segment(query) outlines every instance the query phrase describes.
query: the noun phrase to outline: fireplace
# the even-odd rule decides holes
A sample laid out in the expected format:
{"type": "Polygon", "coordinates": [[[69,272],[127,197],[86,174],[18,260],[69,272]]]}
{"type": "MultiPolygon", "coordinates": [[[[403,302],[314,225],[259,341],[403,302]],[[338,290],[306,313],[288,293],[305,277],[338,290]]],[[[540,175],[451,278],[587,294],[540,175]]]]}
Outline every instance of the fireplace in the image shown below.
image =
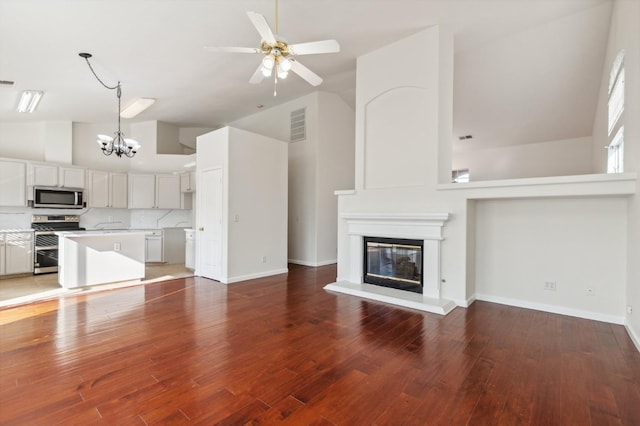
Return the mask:
{"type": "Polygon", "coordinates": [[[422,274],[423,262],[423,240],[374,237],[364,236],[363,265],[363,282],[422,294],[423,290],[423,278],[422,274]]]}
{"type": "Polygon", "coordinates": [[[328,284],[324,288],[328,290],[359,297],[445,315],[457,305],[452,300],[441,298],[440,253],[440,244],[443,239],[443,226],[449,218],[449,213],[367,213],[350,212],[339,215],[348,238],[342,252],[339,245],[337,282],[328,284]],[[402,285],[412,290],[406,291],[370,283],[367,275],[384,275],[380,270],[367,273],[368,267],[363,259],[368,259],[370,251],[364,241],[375,235],[380,247],[371,247],[372,259],[384,252],[382,245],[391,242],[400,246],[396,248],[396,266],[399,259],[401,266],[395,270],[402,285]],[[408,251],[403,252],[404,246],[420,246],[420,261],[413,247],[408,251]]]}

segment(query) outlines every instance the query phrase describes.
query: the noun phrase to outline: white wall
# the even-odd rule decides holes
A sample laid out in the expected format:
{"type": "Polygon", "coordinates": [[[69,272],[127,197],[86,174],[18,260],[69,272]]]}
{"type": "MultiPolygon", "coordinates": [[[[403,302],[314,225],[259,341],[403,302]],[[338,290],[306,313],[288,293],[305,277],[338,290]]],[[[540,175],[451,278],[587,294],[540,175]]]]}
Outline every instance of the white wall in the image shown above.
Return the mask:
{"type": "MultiPolygon", "coordinates": [[[[640,2],[633,0],[614,0],[605,64],[603,66],[602,77],[598,105],[593,127],[593,169],[603,174],[607,167],[607,151],[602,148],[609,144],[607,132],[608,94],[607,94],[610,72],[613,61],[621,49],[625,49],[625,100],[624,123],[625,129],[624,152],[624,172],[640,171],[640,122],[637,118],[640,114],[640,2]]],[[[637,312],[633,313],[626,313],[627,328],[636,345],[640,349],[640,282],[640,265],[637,260],[640,256],[640,186],[639,192],[629,200],[628,208],[627,253],[626,304],[637,312]]]]}
{"type": "MultiPolygon", "coordinates": [[[[222,282],[230,282],[287,272],[287,143],[232,127],[226,127],[198,137],[197,146],[198,153],[197,166],[198,171],[219,167],[223,169],[223,175],[222,282]]],[[[197,218],[206,212],[197,210],[197,218]]],[[[206,182],[198,182],[197,186],[201,188],[206,182]]],[[[198,246],[198,253],[203,249],[198,246]]]]}
{"type": "MultiPolygon", "coordinates": [[[[453,61],[453,46],[450,32],[435,26],[358,58],[356,104],[355,194],[340,196],[339,213],[451,213],[451,218],[443,228],[444,240],[441,246],[441,276],[446,282],[442,287],[442,296],[463,305],[467,303],[466,248],[467,232],[466,219],[467,201],[449,193],[436,191],[439,180],[439,162],[448,162],[445,169],[450,177],[451,157],[450,145],[440,145],[443,139],[450,144],[453,61]],[[389,172],[381,171],[382,178],[371,168],[388,165],[397,173],[402,173],[407,163],[418,168],[406,178],[392,176],[389,172]],[[393,108],[392,116],[399,118],[398,123],[383,119],[385,108],[393,108]],[[369,123],[372,118],[368,114],[373,111],[374,118],[383,120],[385,127],[369,123]],[[385,188],[385,179],[397,186],[385,188]],[[397,59],[392,66],[387,59],[391,56],[397,59]],[[393,149],[398,142],[404,149],[393,149]],[[413,144],[404,144],[404,140],[411,140],[413,144]],[[377,132],[390,136],[381,138],[377,132]]],[[[338,255],[338,281],[350,277],[349,262],[349,241],[344,220],[339,218],[338,255]]]]}
{"type": "Polygon", "coordinates": [[[454,160],[452,166],[453,170],[464,169],[470,169],[470,181],[475,181],[573,175],[586,174],[592,173],[592,148],[593,142],[591,137],[580,138],[520,145],[486,148],[460,147],[464,142],[454,144],[454,160]]]}
{"type": "Polygon", "coordinates": [[[319,112],[318,125],[319,141],[316,158],[316,193],[318,217],[317,226],[317,247],[316,264],[335,263],[337,258],[337,223],[338,201],[333,192],[337,190],[354,189],[354,170],[355,154],[354,150],[355,124],[354,110],[336,95],[323,92],[319,92],[319,112]]]}
{"type": "Polygon", "coordinates": [[[334,262],[336,258],[336,231],[337,201],[332,191],[353,187],[354,112],[339,96],[323,92],[315,92],[308,95],[233,122],[233,126],[285,141],[289,141],[290,123],[290,112],[302,108],[306,108],[306,140],[289,143],[289,237],[288,254],[291,262],[313,266],[334,262]]]}
{"type": "MultiPolygon", "coordinates": [[[[358,59],[356,110],[356,188],[353,194],[339,196],[339,213],[450,213],[450,220],[445,223],[441,253],[442,297],[463,305],[473,302],[476,296],[509,303],[619,322],[624,316],[624,301],[627,261],[627,197],[608,197],[522,198],[533,196],[524,184],[475,191],[476,186],[438,185],[444,177],[450,179],[451,128],[448,123],[452,96],[451,79],[453,72],[448,31],[433,27],[358,59]],[[385,165],[384,156],[397,168],[403,160],[401,153],[380,145],[394,143],[382,136],[393,134],[413,140],[414,152],[421,154],[420,166],[426,171],[422,185],[414,185],[419,176],[410,175],[405,180],[387,176],[395,187],[381,188],[385,180],[366,169],[374,165],[385,165]],[[386,127],[379,128],[368,123],[371,102],[398,88],[397,92],[405,101],[386,102],[374,115],[379,119],[388,108],[406,109],[406,116],[419,116],[423,127],[386,122],[386,127]],[[557,281],[556,300],[551,300],[539,288],[546,281],[557,281]],[[390,73],[387,68],[389,56],[402,58],[396,69],[412,71],[390,73]],[[417,101],[408,87],[416,87],[433,96],[417,101]],[[586,299],[585,285],[592,285],[597,295],[586,299]],[[483,201],[476,198],[491,198],[492,191],[504,201],[483,201]],[[411,128],[411,135],[404,135],[405,128],[411,128]]],[[[349,241],[344,220],[339,220],[338,280],[349,280],[349,241]]],[[[587,167],[589,154],[586,148],[578,161],[581,167],[587,167]]],[[[403,117],[402,111],[392,111],[394,117],[403,117]]],[[[584,144],[584,139],[569,143],[584,144]]],[[[549,194],[557,188],[551,184],[549,194]]],[[[629,264],[638,262],[629,257],[629,264]]]]}
{"type": "Polygon", "coordinates": [[[228,272],[230,281],[236,281],[250,277],[285,272],[287,268],[287,213],[288,145],[284,142],[235,128],[229,128],[229,184],[228,188],[229,202],[228,241],[229,263],[228,272]]]}
{"type": "Polygon", "coordinates": [[[39,122],[37,123],[0,123],[0,157],[22,159],[34,161],[45,161],[44,154],[46,122],[39,122]]]}
{"type": "Polygon", "coordinates": [[[566,313],[573,311],[578,316],[622,324],[625,301],[626,255],[626,198],[614,197],[602,198],[524,199],[476,201],[475,281],[478,299],[566,313]],[[556,282],[556,291],[544,290],[544,282],[556,282]],[[587,289],[594,289],[594,296],[587,295],[587,289]]]}

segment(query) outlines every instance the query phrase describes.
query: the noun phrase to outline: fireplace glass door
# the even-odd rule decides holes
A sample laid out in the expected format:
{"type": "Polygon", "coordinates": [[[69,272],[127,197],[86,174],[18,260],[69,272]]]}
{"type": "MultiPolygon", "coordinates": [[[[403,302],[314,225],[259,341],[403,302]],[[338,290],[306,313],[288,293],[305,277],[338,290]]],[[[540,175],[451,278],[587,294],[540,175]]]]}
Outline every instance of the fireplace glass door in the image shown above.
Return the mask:
{"type": "Polygon", "coordinates": [[[422,275],[423,261],[422,257],[423,249],[423,240],[397,239],[370,237],[364,237],[364,282],[371,284],[394,288],[418,293],[422,293],[423,279],[422,275]]]}

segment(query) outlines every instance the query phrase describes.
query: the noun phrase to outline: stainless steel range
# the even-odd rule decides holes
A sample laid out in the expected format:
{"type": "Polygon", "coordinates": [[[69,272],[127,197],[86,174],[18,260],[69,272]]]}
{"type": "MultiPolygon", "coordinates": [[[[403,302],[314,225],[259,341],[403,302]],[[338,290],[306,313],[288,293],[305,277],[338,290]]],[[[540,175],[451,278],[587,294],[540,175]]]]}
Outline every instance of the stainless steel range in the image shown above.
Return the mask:
{"type": "Polygon", "coordinates": [[[34,249],[34,274],[40,274],[58,272],[58,237],[54,232],[63,231],[84,230],[79,225],[80,215],[33,215],[31,227],[34,231],[35,246],[34,249]]]}

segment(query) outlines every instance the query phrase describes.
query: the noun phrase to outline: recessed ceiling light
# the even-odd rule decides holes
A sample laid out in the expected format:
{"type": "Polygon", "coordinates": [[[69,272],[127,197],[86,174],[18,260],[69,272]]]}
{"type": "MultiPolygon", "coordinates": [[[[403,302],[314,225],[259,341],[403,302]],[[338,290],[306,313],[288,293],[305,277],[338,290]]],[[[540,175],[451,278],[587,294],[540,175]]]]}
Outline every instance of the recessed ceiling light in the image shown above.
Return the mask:
{"type": "Polygon", "coordinates": [[[156,100],[152,98],[137,98],[120,112],[120,116],[123,118],[132,118],[136,116],[154,104],[156,100]]]}

